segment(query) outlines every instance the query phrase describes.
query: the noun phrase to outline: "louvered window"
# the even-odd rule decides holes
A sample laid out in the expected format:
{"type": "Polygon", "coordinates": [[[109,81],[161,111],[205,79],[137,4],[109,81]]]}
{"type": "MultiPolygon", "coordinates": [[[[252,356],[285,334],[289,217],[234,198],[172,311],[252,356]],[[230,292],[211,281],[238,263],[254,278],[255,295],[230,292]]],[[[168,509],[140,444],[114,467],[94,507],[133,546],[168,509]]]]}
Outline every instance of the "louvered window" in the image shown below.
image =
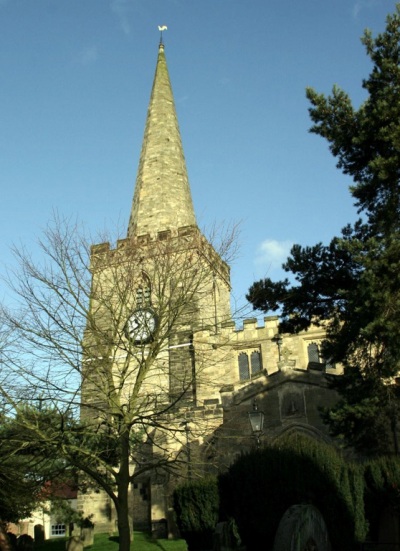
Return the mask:
{"type": "Polygon", "coordinates": [[[139,307],[143,305],[143,290],[141,287],[137,289],[136,298],[137,306],[139,307]]]}
{"type": "Polygon", "coordinates": [[[142,284],[137,288],[136,295],[136,301],[137,307],[149,306],[151,302],[151,289],[150,282],[146,274],[144,272],[142,275],[142,284]]]}
{"type": "Polygon", "coordinates": [[[144,289],[143,294],[144,302],[146,305],[150,304],[150,300],[151,294],[150,286],[148,286],[144,289]]]}

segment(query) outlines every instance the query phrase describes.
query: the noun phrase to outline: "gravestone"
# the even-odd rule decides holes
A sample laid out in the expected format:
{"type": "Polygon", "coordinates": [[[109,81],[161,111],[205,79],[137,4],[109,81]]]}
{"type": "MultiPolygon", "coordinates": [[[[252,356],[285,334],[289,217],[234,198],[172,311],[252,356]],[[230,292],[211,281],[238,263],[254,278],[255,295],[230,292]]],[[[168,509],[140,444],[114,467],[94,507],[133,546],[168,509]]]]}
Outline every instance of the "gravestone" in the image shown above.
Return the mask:
{"type": "Polygon", "coordinates": [[[235,523],[231,521],[224,521],[217,524],[214,535],[214,540],[213,551],[239,551],[244,548],[241,547],[241,543],[237,528],[235,523]]]}
{"type": "Polygon", "coordinates": [[[275,537],[273,551],[331,551],[328,534],[325,522],[321,514],[316,507],[306,504],[298,504],[290,507],[283,516],[279,524],[275,537]]]}
{"type": "Polygon", "coordinates": [[[36,524],[34,527],[34,537],[35,543],[43,543],[45,539],[45,535],[43,525],[41,524],[36,524]]]}
{"type": "Polygon", "coordinates": [[[83,542],[79,536],[72,536],[67,540],[66,545],[66,551],[83,551],[84,547],[83,542]]]}
{"type": "Polygon", "coordinates": [[[92,528],[86,527],[88,528],[82,528],[81,531],[81,539],[83,542],[83,546],[86,547],[93,545],[94,541],[94,529],[92,528]]]}

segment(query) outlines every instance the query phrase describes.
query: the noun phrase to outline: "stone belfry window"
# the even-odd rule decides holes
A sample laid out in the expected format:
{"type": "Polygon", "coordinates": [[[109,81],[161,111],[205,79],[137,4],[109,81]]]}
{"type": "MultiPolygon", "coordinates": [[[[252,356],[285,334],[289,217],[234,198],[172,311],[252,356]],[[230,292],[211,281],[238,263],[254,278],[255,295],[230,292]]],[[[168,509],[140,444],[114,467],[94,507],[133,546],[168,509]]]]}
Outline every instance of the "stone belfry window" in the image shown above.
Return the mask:
{"type": "Polygon", "coordinates": [[[142,275],[142,280],[136,291],[136,303],[137,307],[149,306],[151,302],[151,288],[150,281],[147,275],[144,272],[142,275]]]}

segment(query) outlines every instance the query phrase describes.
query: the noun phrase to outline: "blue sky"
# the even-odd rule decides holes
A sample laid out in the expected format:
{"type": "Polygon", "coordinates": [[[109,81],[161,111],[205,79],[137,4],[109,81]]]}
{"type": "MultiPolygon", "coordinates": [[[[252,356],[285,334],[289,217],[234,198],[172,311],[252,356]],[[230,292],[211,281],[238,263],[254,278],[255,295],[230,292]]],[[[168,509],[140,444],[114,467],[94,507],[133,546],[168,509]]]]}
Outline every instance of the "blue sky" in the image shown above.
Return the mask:
{"type": "MultiPolygon", "coordinates": [[[[232,268],[233,295],[240,301],[253,280],[268,275],[273,278],[282,276],[279,268],[293,242],[309,245],[328,240],[357,215],[348,192],[350,181],[339,172],[324,140],[308,133],[310,125],[305,89],[306,85],[328,94],[335,83],[348,92],[357,106],[365,97],[360,84],[372,68],[359,39],[367,26],[376,34],[384,29],[386,15],[395,10],[394,0],[155,0],[0,0],[0,183],[2,194],[0,218],[0,274],[11,264],[10,246],[22,243],[36,255],[35,241],[56,210],[66,216],[83,220],[93,235],[105,228],[127,227],[146,114],[158,51],[158,25],[168,25],[164,40],[196,212],[200,227],[210,226],[214,221],[241,222],[241,254],[232,268]]],[[[0,299],[5,296],[4,286],[0,285],[0,299]]]]}

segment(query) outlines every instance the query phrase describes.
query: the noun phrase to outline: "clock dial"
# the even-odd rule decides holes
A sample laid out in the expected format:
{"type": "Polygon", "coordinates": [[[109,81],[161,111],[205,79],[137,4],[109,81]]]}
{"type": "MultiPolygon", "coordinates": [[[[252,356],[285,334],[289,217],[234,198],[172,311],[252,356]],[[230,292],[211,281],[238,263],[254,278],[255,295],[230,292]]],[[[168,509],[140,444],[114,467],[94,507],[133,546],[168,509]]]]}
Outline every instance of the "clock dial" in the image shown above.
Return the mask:
{"type": "Polygon", "coordinates": [[[136,344],[146,344],[151,340],[157,324],[157,316],[151,308],[141,308],[134,311],[129,318],[126,325],[125,330],[127,337],[136,344]]]}

